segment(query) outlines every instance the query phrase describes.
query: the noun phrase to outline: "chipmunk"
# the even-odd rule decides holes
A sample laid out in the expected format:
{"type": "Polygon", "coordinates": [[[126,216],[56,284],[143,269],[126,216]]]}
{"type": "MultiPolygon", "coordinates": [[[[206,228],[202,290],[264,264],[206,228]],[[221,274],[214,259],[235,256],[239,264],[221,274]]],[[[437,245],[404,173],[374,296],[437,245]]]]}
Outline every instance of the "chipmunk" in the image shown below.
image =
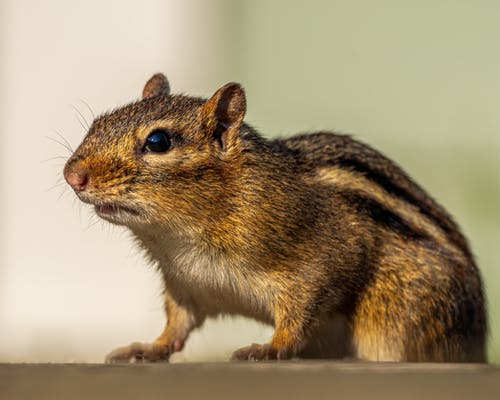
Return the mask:
{"type": "Polygon", "coordinates": [[[346,135],[324,132],[303,134],[286,139],[267,140],[244,121],[247,100],[243,89],[237,82],[224,85],[209,99],[171,94],[166,76],[157,73],[144,85],[142,99],[96,118],[85,138],[66,164],[63,175],[80,200],[93,206],[98,216],[111,223],[126,226],[162,275],[165,291],[165,307],[168,321],[162,334],[153,343],[136,343],[116,349],[107,356],[106,362],[166,361],[173,352],[180,351],[192,330],[201,326],[206,318],[221,315],[242,315],[274,326],[275,332],[268,344],[253,344],[233,352],[233,360],[261,360],[302,358],[349,358],[380,361],[417,361],[486,362],[487,323],[481,277],[464,236],[448,213],[394,163],[374,149],[346,135]]]}

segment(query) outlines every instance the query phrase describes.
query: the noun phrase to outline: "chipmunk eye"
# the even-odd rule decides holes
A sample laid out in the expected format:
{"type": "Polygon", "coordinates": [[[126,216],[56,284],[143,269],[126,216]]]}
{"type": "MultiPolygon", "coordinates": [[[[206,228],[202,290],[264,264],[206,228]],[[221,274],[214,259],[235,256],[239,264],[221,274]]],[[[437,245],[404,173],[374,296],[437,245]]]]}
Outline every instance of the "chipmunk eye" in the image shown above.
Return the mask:
{"type": "Polygon", "coordinates": [[[171,146],[171,140],[166,130],[159,129],[152,132],[147,138],[144,146],[143,151],[158,153],[162,153],[168,151],[171,146]]]}

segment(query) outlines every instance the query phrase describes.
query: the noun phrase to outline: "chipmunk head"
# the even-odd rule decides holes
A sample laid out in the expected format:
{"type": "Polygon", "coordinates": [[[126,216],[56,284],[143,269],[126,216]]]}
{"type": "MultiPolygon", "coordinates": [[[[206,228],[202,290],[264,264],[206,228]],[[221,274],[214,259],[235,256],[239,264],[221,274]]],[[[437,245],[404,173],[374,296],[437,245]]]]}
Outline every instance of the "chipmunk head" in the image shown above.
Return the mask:
{"type": "Polygon", "coordinates": [[[242,87],[234,82],[222,87],[208,100],[179,95],[171,95],[169,85],[165,76],[157,74],[150,79],[144,88],[142,99],[98,118],[94,121],[82,143],[67,162],[64,169],[64,178],[82,201],[94,205],[97,215],[111,222],[125,225],[146,224],[156,221],[175,222],[182,221],[183,217],[200,218],[216,208],[218,202],[231,191],[231,184],[238,174],[239,162],[244,149],[245,135],[242,131],[243,120],[246,110],[246,99],[242,87]]]}

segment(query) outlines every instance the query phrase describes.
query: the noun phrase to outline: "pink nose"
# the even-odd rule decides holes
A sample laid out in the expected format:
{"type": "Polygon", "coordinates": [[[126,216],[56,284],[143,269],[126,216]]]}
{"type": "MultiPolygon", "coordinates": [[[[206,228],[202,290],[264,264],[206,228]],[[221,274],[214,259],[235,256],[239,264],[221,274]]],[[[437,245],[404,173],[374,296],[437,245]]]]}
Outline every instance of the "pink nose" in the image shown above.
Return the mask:
{"type": "Polygon", "coordinates": [[[88,183],[89,178],[87,172],[82,170],[72,169],[70,168],[64,172],[64,176],[68,184],[76,191],[84,191],[88,183]]]}

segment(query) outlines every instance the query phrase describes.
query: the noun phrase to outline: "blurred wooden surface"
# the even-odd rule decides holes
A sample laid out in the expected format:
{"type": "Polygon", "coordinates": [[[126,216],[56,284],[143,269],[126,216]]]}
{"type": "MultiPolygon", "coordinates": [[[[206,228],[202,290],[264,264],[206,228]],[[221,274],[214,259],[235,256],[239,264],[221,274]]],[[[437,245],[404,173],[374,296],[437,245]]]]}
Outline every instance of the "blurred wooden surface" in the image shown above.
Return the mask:
{"type": "Polygon", "coordinates": [[[355,399],[359,398],[380,399],[454,399],[500,399],[500,368],[484,365],[434,364],[348,363],[344,362],[297,361],[274,363],[195,363],[131,365],[52,364],[0,364],[0,399],[118,399],[122,400],[159,398],[206,399],[355,399]]]}

